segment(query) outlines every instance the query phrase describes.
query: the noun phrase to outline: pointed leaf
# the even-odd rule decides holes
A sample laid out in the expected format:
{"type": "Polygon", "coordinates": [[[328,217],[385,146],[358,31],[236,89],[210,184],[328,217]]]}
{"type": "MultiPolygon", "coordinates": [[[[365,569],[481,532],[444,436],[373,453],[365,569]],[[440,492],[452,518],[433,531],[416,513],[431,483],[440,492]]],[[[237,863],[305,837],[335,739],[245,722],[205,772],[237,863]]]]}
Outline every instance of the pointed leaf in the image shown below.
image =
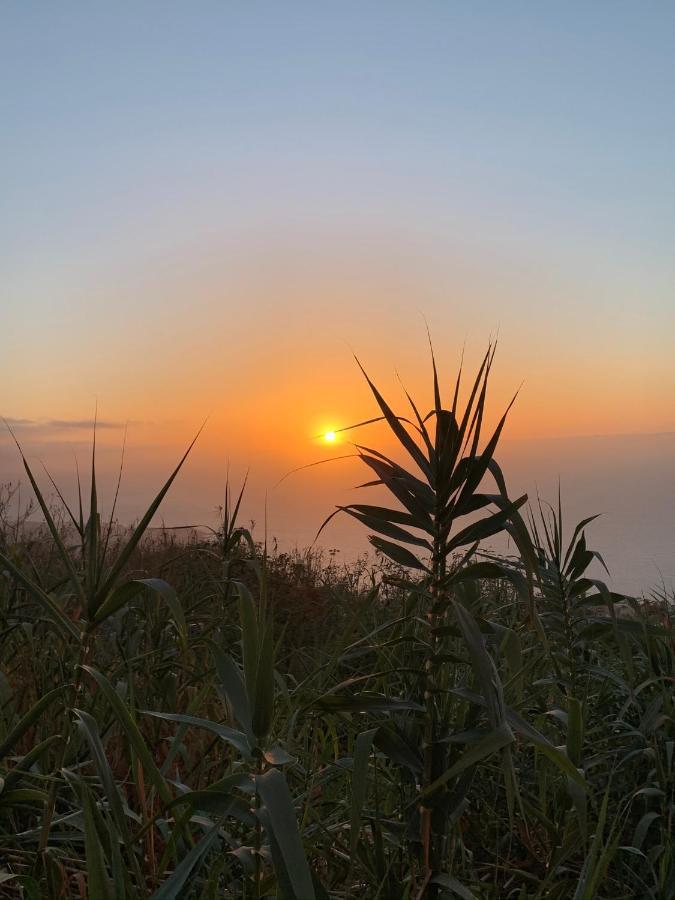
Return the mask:
{"type": "Polygon", "coordinates": [[[29,578],[4,554],[0,551],[0,562],[10,571],[12,575],[33,597],[53,623],[57,625],[62,634],[66,637],[72,637],[79,641],[81,637],[80,631],[61,610],[56,603],[42,588],[29,578]]]}
{"type": "Polygon", "coordinates": [[[150,900],[177,900],[183,889],[190,879],[194,877],[194,873],[203,865],[206,855],[214,845],[218,836],[218,826],[214,825],[199,842],[181,861],[171,875],[152,895],[150,900]]]}
{"type": "Polygon", "coordinates": [[[297,900],[315,900],[315,892],[308,864],[305,855],[290,792],[283,774],[277,769],[271,769],[264,774],[256,777],[256,788],[268,812],[270,827],[284,860],[287,873],[297,900]]]}
{"type": "Polygon", "coordinates": [[[356,854],[360,833],[362,809],[366,798],[368,762],[377,728],[360,733],[355,740],[354,758],[352,774],[352,794],[350,828],[350,853],[353,859],[356,854]]]}
{"type": "Polygon", "coordinates": [[[209,731],[237,749],[243,755],[248,758],[251,754],[251,749],[246,737],[243,733],[224,725],[199,717],[182,714],[166,713],[148,710],[141,710],[143,714],[175,723],[189,725],[201,728],[209,731]]]}
{"type": "Polygon", "coordinates": [[[202,425],[188,447],[178,464],[146,511],[127,542],[109,571],[99,593],[99,597],[107,597],[140,541],[168,491],[173,483],[199,436],[204,426],[202,425]]]}
{"type": "Polygon", "coordinates": [[[95,680],[112,709],[118,722],[126,735],[143,768],[145,774],[151,782],[162,800],[166,803],[170,801],[171,795],[166,782],[158,769],[143,737],[126,704],[103,674],[91,666],[83,665],[82,668],[95,680]]]}
{"type": "Polygon", "coordinates": [[[392,560],[405,567],[427,572],[431,571],[407,549],[389,541],[371,535],[369,538],[370,543],[392,560]]]}
{"type": "Polygon", "coordinates": [[[0,761],[9,754],[26,732],[37,723],[45,710],[58,698],[62,696],[64,692],[70,688],[70,685],[65,684],[53,689],[41,697],[10,731],[0,743],[0,761]]]}
{"type": "Polygon", "coordinates": [[[100,900],[114,900],[110,881],[105,861],[105,854],[100,839],[96,822],[97,818],[93,800],[90,792],[86,786],[82,783],[81,792],[84,816],[85,852],[87,875],[87,885],[88,893],[91,898],[100,898],[100,900]]]}

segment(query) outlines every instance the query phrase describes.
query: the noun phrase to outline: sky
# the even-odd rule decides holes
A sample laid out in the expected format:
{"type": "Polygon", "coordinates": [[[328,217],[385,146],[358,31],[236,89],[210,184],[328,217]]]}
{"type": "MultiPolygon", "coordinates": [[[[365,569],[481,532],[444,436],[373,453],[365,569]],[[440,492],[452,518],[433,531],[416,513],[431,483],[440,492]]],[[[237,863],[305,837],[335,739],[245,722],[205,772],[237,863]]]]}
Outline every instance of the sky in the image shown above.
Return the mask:
{"type": "MultiPolygon", "coordinates": [[[[70,472],[70,448],[85,449],[96,404],[103,465],[119,451],[123,423],[129,423],[127,467],[153,486],[208,415],[208,423],[186,470],[185,484],[223,484],[228,466],[237,479],[250,467],[254,505],[289,468],[345,451],[316,441],[316,434],[372,416],[373,403],[352,357],[356,354],[389,395],[401,397],[398,375],[424,406],[430,397],[426,324],[449,384],[464,346],[467,369],[475,365],[490,338],[499,335],[492,395],[495,416],[520,386],[506,436],[516,442],[617,435],[657,435],[675,431],[675,105],[675,8],[672,3],[292,2],[140,2],[51,4],[27,1],[3,3],[0,12],[0,267],[3,320],[0,361],[3,395],[0,411],[14,424],[27,453],[70,472]]],[[[338,462],[322,469],[321,500],[355,475],[338,462]]],[[[318,494],[305,474],[292,481],[296,515],[318,494]]],[[[5,438],[0,459],[10,476],[14,459],[5,438]]],[[[189,502],[172,515],[189,515],[189,502]]]]}

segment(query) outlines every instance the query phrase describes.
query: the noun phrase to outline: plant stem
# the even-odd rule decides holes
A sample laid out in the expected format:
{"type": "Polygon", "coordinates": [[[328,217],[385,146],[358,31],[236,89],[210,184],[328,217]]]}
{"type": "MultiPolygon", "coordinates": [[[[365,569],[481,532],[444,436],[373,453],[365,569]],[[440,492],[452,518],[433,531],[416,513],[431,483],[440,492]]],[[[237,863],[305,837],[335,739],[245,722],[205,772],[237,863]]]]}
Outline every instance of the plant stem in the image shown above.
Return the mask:
{"type": "Polygon", "coordinates": [[[54,777],[51,783],[45,807],[39,844],[37,858],[46,850],[49,839],[57,799],[59,784],[59,774],[64,764],[75,733],[75,728],[72,718],[72,708],[76,706],[83,687],[82,666],[87,664],[91,650],[91,632],[86,631],[83,636],[75,670],[71,705],[65,707],[63,717],[65,734],[58,753],[54,771],[54,777]]]}

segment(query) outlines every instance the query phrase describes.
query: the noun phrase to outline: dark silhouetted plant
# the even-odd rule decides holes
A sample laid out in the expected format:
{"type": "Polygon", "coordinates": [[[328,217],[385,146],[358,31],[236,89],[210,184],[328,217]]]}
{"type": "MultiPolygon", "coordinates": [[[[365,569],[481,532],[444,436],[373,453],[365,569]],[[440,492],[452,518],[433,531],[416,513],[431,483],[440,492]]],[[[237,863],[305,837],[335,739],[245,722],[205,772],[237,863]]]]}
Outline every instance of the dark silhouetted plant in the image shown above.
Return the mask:
{"type": "Polygon", "coordinates": [[[338,507],[337,512],[347,513],[375,533],[368,538],[380,553],[419,576],[412,589],[420,596],[428,628],[422,687],[423,733],[419,736],[423,759],[419,796],[420,835],[425,885],[430,895],[437,895],[447,855],[447,823],[462,805],[470,784],[470,773],[478,761],[500,751],[511,792],[516,788],[508,748],[515,738],[506,716],[502,687],[478,626],[460,600],[462,584],[480,579],[509,578],[516,583],[528,608],[532,608],[527,579],[495,562],[476,561],[474,555],[481,541],[505,531],[513,537],[527,561],[533,559],[527,532],[518,511],[528,499],[524,495],[513,502],[508,496],[503,475],[494,456],[512,401],[487,440],[482,442],[488,385],[496,347],[490,344],[463,405],[460,398],[461,366],[456,380],[450,408],[444,408],[432,350],[434,408],[423,416],[407,391],[413,419],[396,415],[359,363],[384,419],[413,464],[412,470],[378,451],[357,443],[360,460],[377,476],[363,487],[384,486],[397,503],[395,508],[356,503],[338,507]],[[452,745],[447,742],[450,710],[449,691],[455,686],[447,661],[447,640],[461,635],[486,707],[489,728],[473,738],[463,756],[453,762],[452,745]],[[483,485],[489,476],[496,487],[488,492],[483,485]],[[456,624],[448,626],[450,613],[456,624]]]}

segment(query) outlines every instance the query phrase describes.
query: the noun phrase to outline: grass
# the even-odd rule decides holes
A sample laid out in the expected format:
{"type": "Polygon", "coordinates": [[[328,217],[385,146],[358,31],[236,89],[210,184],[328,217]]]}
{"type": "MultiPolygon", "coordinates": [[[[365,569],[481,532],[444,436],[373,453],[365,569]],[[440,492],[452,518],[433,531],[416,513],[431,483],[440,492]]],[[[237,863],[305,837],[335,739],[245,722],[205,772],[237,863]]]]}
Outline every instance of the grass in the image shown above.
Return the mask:
{"type": "Polygon", "coordinates": [[[50,504],[26,461],[26,474],[45,522],[44,534],[27,533],[9,509],[17,496],[5,487],[0,498],[0,896],[34,898],[381,898],[672,898],[675,894],[674,824],[675,662],[672,599],[663,592],[639,601],[614,594],[588,571],[598,555],[587,546],[592,518],[566,530],[560,497],[554,508],[511,498],[495,457],[506,413],[493,434],[482,435],[493,347],[465,393],[458,377],[446,408],[433,364],[434,408],[424,416],[409,399],[410,418],[395,413],[368,378],[378,412],[398,440],[404,463],[363,445],[354,445],[371,481],[392,496],[388,507],[363,503],[337,508],[369,529],[376,559],[343,566],[317,553],[266,553],[237,522],[241,495],[226,501],[221,529],[209,539],[179,543],[167,535],[152,538],[146,528],[181,467],[184,456],[134,530],[119,531],[99,513],[94,446],[87,502],[50,504]],[[509,560],[489,556],[484,542],[506,530],[519,554],[509,560]]]}

